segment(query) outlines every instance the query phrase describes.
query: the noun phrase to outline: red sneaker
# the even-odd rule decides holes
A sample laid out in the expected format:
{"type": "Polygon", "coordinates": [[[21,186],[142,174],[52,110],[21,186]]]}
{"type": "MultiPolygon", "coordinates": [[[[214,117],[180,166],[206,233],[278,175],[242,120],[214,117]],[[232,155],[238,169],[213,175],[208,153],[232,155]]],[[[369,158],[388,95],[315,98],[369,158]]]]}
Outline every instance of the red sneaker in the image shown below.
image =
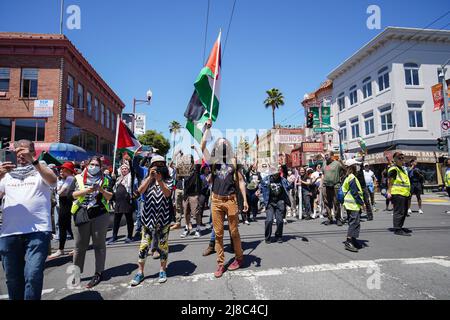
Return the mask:
{"type": "Polygon", "coordinates": [[[225,271],[225,269],[223,265],[218,265],[217,270],[214,274],[215,277],[218,278],[222,277],[222,276],[225,271]]]}
{"type": "Polygon", "coordinates": [[[243,258],[239,259],[235,259],[233,262],[228,268],[229,271],[233,271],[238,269],[242,266],[243,262],[243,258]]]}

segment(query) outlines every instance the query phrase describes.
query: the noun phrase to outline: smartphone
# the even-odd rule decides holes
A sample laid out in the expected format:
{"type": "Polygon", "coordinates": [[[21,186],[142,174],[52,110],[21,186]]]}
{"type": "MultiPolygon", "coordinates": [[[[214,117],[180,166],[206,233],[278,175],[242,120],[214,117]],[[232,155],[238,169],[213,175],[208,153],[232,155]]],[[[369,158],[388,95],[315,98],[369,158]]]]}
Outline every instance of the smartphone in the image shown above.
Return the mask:
{"type": "Polygon", "coordinates": [[[10,162],[13,164],[17,164],[17,156],[15,152],[10,150],[2,149],[4,150],[0,150],[0,161],[3,162],[10,162]]]}

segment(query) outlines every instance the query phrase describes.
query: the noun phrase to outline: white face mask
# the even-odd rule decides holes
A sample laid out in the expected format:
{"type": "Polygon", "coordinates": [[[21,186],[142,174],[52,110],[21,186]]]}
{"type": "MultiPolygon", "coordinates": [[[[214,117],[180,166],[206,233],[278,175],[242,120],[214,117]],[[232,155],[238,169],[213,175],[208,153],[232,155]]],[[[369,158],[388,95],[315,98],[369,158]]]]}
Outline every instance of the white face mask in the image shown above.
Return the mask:
{"type": "Polygon", "coordinates": [[[99,173],[100,169],[100,167],[98,166],[89,165],[88,168],[88,172],[92,175],[97,175],[99,173]]]}

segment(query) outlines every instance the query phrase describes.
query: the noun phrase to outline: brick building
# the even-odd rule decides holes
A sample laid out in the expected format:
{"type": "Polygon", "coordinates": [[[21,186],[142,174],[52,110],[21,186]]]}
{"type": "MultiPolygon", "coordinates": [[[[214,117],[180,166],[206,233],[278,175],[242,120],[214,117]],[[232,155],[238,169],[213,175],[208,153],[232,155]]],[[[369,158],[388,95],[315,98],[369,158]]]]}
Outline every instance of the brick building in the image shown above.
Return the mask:
{"type": "Polygon", "coordinates": [[[125,105],[76,48],[64,35],[17,33],[0,33],[0,137],[13,141],[24,138],[43,143],[63,142],[80,146],[91,154],[101,154],[112,157],[115,135],[117,114],[121,114],[125,105]]]}

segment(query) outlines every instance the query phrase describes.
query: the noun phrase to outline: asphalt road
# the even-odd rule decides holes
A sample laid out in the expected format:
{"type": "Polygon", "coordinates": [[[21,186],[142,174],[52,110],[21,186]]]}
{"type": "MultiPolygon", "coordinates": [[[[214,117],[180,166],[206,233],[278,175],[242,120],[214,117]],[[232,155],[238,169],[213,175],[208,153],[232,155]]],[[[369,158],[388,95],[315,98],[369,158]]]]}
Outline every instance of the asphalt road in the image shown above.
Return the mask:
{"type": "MultiPolygon", "coordinates": [[[[66,283],[70,277],[71,258],[66,256],[46,263],[43,299],[116,299],[120,300],[141,299],[184,299],[188,300],[203,299],[221,300],[228,299],[326,299],[450,299],[450,215],[443,212],[450,207],[450,202],[441,194],[425,195],[424,214],[413,213],[404,226],[412,230],[412,237],[396,236],[388,229],[392,227],[392,213],[378,209],[373,222],[363,219],[360,240],[363,247],[357,254],[344,250],[343,242],[346,236],[347,226],[339,227],[335,225],[327,226],[322,225],[323,219],[307,221],[291,218],[284,229],[284,243],[265,244],[263,235],[265,214],[261,212],[258,222],[239,226],[245,257],[245,265],[241,270],[226,272],[221,279],[215,279],[213,275],[216,266],[215,255],[203,257],[202,252],[208,244],[210,230],[205,228],[200,239],[180,239],[181,230],[171,231],[168,272],[168,281],[164,284],[158,284],[159,261],[147,258],[145,282],[132,289],[129,283],[137,269],[138,243],[124,244],[123,239],[114,245],[108,246],[106,263],[105,280],[92,290],[82,288],[94,273],[94,250],[87,252],[85,271],[82,277],[81,288],[68,288],[66,283]]],[[[3,270],[0,270],[0,299],[7,299],[3,270]]],[[[226,231],[226,261],[231,262],[234,255],[230,252],[229,239],[226,231]]],[[[73,248],[73,241],[68,241],[67,249],[73,248]]],[[[125,235],[125,227],[121,227],[120,234],[125,235]]],[[[379,208],[384,207],[384,203],[379,199],[379,208]]],[[[57,247],[57,241],[52,241],[53,247],[57,247]]],[[[418,208],[413,201],[413,210],[418,208]]]]}

